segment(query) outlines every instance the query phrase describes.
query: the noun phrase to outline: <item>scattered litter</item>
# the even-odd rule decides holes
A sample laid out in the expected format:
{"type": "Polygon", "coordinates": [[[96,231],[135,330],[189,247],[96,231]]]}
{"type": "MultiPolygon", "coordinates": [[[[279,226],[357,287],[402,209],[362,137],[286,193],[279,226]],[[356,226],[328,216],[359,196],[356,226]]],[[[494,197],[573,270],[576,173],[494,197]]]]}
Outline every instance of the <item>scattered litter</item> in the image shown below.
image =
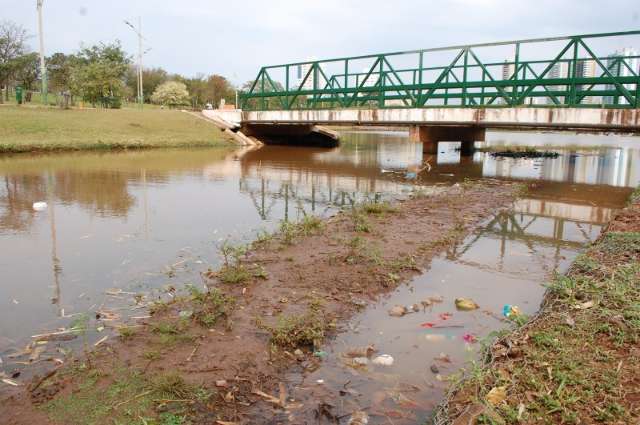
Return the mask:
{"type": "Polygon", "coordinates": [[[365,347],[354,347],[349,349],[344,355],[348,357],[368,357],[372,355],[372,354],[377,351],[373,345],[369,345],[365,347]]]}
{"type": "Polygon", "coordinates": [[[18,386],[21,385],[17,382],[11,379],[7,378],[3,378],[2,381],[3,382],[6,384],[13,386],[18,386]]]}
{"type": "Polygon", "coordinates": [[[327,355],[328,354],[324,351],[316,351],[312,354],[316,357],[321,358],[325,358],[327,355]]]}
{"type": "Polygon", "coordinates": [[[440,361],[446,363],[451,363],[451,359],[450,356],[443,352],[441,352],[438,356],[434,358],[435,360],[440,361]]]}
{"type": "Polygon", "coordinates": [[[120,316],[117,314],[113,312],[107,311],[99,311],[97,312],[96,313],[96,319],[99,319],[105,321],[110,321],[119,320],[120,316]]]}
{"type": "Polygon", "coordinates": [[[324,384],[324,380],[323,379],[319,379],[315,381],[317,382],[316,383],[320,384],[324,384]]]}
{"type": "Polygon", "coordinates": [[[263,398],[270,403],[276,404],[276,405],[284,407],[281,402],[280,399],[264,392],[265,391],[256,390],[251,391],[253,394],[258,395],[263,398]]]}
{"type": "Polygon", "coordinates": [[[369,423],[369,417],[367,413],[363,411],[355,411],[351,416],[348,422],[348,425],[365,425],[369,423]]]}
{"type": "Polygon", "coordinates": [[[444,321],[445,321],[453,317],[453,314],[446,312],[444,313],[439,314],[439,318],[444,321]]]}
{"type": "Polygon", "coordinates": [[[369,363],[369,359],[366,357],[356,357],[352,359],[353,365],[360,366],[364,366],[368,364],[369,363]]]}
{"type": "Polygon", "coordinates": [[[444,341],[446,339],[445,335],[439,334],[426,334],[425,337],[427,341],[434,342],[444,341]]]}
{"type": "Polygon", "coordinates": [[[477,337],[472,334],[467,333],[462,336],[462,338],[465,342],[469,343],[473,343],[477,341],[477,337]]]}
{"type": "Polygon", "coordinates": [[[105,331],[103,330],[105,329],[104,325],[100,325],[96,327],[96,331],[99,332],[105,331]]]}
{"type": "Polygon", "coordinates": [[[304,352],[300,349],[296,349],[293,354],[294,354],[295,358],[299,361],[301,361],[305,359],[305,357],[304,352]]]}
{"type": "Polygon", "coordinates": [[[518,413],[517,420],[519,421],[521,420],[523,415],[525,411],[525,405],[522,403],[520,403],[518,407],[518,413]]]}
{"type": "Polygon", "coordinates": [[[430,369],[432,373],[437,374],[439,373],[439,368],[434,364],[430,366],[430,369]]]}
{"type": "Polygon", "coordinates": [[[228,386],[228,384],[226,380],[216,380],[215,382],[215,386],[220,388],[224,388],[228,386]]]}
{"type": "Polygon", "coordinates": [[[372,363],[376,365],[389,366],[393,365],[394,361],[394,359],[391,355],[385,354],[384,354],[377,357],[372,360],[372,363]]]}
{"type": "Polygon", "coordinates": [[[588,301],[577,305],[575,308],[578,309],[587,309],[591,308],[595,305],[594,302],[595,301],[588,301]]]}
{"type": "Polygon", "coordinates": [[[502,403],[506,398],[506,386],[502,386],[498,387],[495,387],[490,390],[486,397],[486,399],[492,406],[496,406],[502,403]]]}
{"type": "Polygon", "coordinates": [[[398,305],[396,305],[390,310],[389,311],[389,315],[395,317],[400,317],[404,316],[407,312],[407,311],[406,307],[398,305]]]}
{"type": "Polygon", "coordinates": [[[97,341],[94,345],[94,347],[97,347],[108,339],[108,335],[105,335],[104,337],[97,341]]]}
{"type": "Polygon", "coordinates": [[[479,308],[478,304],[473,301],[473,300],[466,298],[456,298],[455,301],[456,308],[459,310],[466,311],[474,310],[479,308]]]}
{"type": "Polygon", "coordinates": [[[41,201],[39,202],[34,202],[32,206],[33,210],[38,211],[42,211],[46,210],[48,206],[46,202],[41,201]]]}
{"type": "Polygon", "coordinates": [[[121,289],[117,288],[113,289],[110,289],[106,291],[105,290],[105,294],[110,296],[127,295],[136,295],[136,293],[132,292],[126,292],[121,289]]]}
{"type": "Polygon", "coordinates": [[[15,304],[16,305],[20,303],[16,300],[16,299],[12,299],[13,304],[15,304]]]}
{"type": "Polygon", "coordinates": [[[415,313],[420,311],[420,305],[418,304],[414,304],[405,307],[407,313],[415,313]]]}
{"type": "Polygon", "coordinates": [[[566,316],[564,322],[567,325],[571,327],[574,327],[575,325],[575,320],[570,316],[566,316]]]}
{"type": "Polygon", "coordinates": [[[522,313],[518,306],[514,306],[507,304],[503,306],[503,314],[506,318],[511,319],[519,316],[523,314],[522,313]]]}
{"type": "Polygon", "coordinates": [[[33,362],[37,360],[44,351],[46,351],[46,346],[40,345],[41,346],[36,346],[31,353],[29,357],[29,362],[33,362]]]}
{"type": "Polygon", "coordinates": [[[145,315],[143,316],[134,316],[130,317],[130,319],[135,320],[139,320],[148,319],[152,317],[151,315],[145,315]]]}
{"type": "Polygon", "coordinates": [[[419,325],[422,326],[420,327],[429,329],[434,328],[464,328],[464,325],[454,324],[442,325],[432,322],[425,322],[419,325]]]}

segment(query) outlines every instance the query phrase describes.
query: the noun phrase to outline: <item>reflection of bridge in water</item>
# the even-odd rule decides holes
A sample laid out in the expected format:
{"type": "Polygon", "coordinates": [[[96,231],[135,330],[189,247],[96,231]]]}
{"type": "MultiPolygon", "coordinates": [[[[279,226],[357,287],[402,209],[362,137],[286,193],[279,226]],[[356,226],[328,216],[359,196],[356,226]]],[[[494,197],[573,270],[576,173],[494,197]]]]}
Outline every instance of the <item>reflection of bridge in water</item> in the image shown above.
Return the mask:
{"type": "Polygon", "coordinates": [[[476,231],[474,235],[460,244],[449,249],[447,257],[463,264],[486,270],[498,271],[516,276],[521,272],[505,270],[505,263],[510,255],[515,243],[525,245],[529,253],[543,270],[557,270],[564,258],[563,250],[577,251],[596,238],[605,223],[609,221],[614,210],[610,208],[544,201],[538,199],[528,198],[517,201],[512,211],[498,213],[476,231]],[[488,262],[482,263],[465,259],[465,255],[483,238],[498,242],[496,264],[492,266],[488,262]],[[542,251],[548,249],[553,257],[553,267],[549,268],[542,251]]]}

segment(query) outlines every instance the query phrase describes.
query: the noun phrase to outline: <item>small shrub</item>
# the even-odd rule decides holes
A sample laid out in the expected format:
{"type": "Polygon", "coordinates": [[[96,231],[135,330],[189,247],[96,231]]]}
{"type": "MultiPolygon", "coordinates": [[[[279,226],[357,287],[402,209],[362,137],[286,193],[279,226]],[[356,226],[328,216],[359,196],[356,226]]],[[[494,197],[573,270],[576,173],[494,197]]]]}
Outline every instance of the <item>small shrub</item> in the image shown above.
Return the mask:
{"type": "Polygon", "coordinates": [[[119,327],[118,330],[119,335],[123,340],[127,340],[131,338],[135,335],[135,329],[129,326],[124,325],[124,326],[119,327]]]}
{"type": "Polygon", "coordinates": [[[225,295],[219,290],[214,288],[206,292],[199,291],[193,287],[191,290],[194,307],[193,317],[196,322],[203,326],[210,328],[214,326],[220,318],[228,318],[232,310],[235,300],[225,295]]]}
{"type": "Polygon", "coordinates": [[[285,348],[293,348],[313,345],[324,339],[327,324],[323,309],[318,303],[311,303],[306,313],[299,315],[284,315],[279,317],[276,326],[259,326],[271,333],[271,343],[277,346],[285,348]]]}
{"type": "Polygon", "coordinates": [[[363,211],[367,214],[382,215],[388,213],[394,213],[398,210],[385,200],[384,202],[367,202],[362,204],[360,208],[363,211]]]}

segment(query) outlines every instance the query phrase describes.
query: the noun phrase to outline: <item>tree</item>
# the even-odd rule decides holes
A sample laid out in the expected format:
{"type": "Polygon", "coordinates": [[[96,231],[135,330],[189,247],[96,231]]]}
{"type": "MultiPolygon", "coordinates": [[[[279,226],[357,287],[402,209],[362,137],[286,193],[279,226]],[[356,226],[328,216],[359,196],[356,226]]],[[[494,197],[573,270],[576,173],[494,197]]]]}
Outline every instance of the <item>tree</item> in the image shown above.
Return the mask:
{"type": "Polygon", "coordinates": [[[188,104],[189,100],[189,93],[185,84],[177,81],[168,81],[158,86],[151,98],[153,103],[174,107],[188,104]]]}
{"type": "Polygon", "coordinates": [[[194,109],[203,104],[207,101],[206,94],[206,77],[202,74],[198,74],[192,78],[186,78],[178,76],[176,79],[179,81],[183,82],[186,86],[190,94],[190,104],[194,109]]]}
{"type": "Polygon", "coordinates": [[[46,59],[48,78],[48,83],[49,87],[52,92],[59,92],[66,91],[71,89],[71,80],[73,68],[75,66],[79,63],[79,59],[74,55],[67,55],[63,53],[55,53],[46,59]]]}
{"type": "MultiPolygon", "coordinates": [[[[145,102],[151,102],[151,96],[159,85],[169,80],[168,73],[163,69],[159,67],[153,68],[143,69],[143,90],[145,102]]],[[[125,78],[128,91],[132,96],[137,96],[138,72],[137,66],[131,65],[128,70],[125,78]]]]}
{"type": "Polygon", "coordinates": [[[82,48],[77,56],[77,62],[72,68],[70,85],[73,93],[94,105],[100,104],[104,107],[118,107],[125,92],[125,78],[130,61],[129,57],[122,49],[120,41],[109,44],[102,43],[93,46],[82,48]]]}
{"type": "MultiPolygon", "coordinates": [[[[28,36],[26,30],[21,26],[9,21],[0,21],[0,86],[5,86],[5,97],[8,101],[8,87],[9,81],[15,71],[15,60],[26,52],[27,48],[26,43],[28,36]]],[[[2,102],[2,96],[0,91],[0,102],[2,102]]]]}
{"type": "Polygon", "coordinates": [[[21,85],[25,90],[32,90],[35,82],[39,79],[40,74],[39,59],[39,54],[35,53],[27,53],[13,60],[14,68],[13,77],[17,84],[21,85]]]}
{"type": "Polygon", "coordinates": [[[221,99],[225,99],[226,102],[231,103],[235,103],[235,89],[225,77],[214,74],[209,77],[207,81],[207,99],[214,105],[218,105],[221,99]]]}

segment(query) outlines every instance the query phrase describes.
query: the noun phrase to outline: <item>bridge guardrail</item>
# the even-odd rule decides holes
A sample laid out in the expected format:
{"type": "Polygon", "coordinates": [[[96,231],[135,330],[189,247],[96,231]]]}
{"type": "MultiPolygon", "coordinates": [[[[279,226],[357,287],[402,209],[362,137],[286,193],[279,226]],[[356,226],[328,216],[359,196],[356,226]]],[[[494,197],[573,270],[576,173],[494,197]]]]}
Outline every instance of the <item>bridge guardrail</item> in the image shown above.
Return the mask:
{"type": "Polygon", "coordinates": [[[457,46],[293,63],[262,67],[254,81],[239,95],[242,110],[285,110],[365,108],[492,107],[530,106],[535,107],[640,108],[640,53],[634,49],[626,49],[604,56],[595,52],[620,47],[631,39],[640,46],[640,30],[622,32],[521,40],[457,46]],[[510,58],[503,61],[495,60],[501,56],[510,58]]]}

